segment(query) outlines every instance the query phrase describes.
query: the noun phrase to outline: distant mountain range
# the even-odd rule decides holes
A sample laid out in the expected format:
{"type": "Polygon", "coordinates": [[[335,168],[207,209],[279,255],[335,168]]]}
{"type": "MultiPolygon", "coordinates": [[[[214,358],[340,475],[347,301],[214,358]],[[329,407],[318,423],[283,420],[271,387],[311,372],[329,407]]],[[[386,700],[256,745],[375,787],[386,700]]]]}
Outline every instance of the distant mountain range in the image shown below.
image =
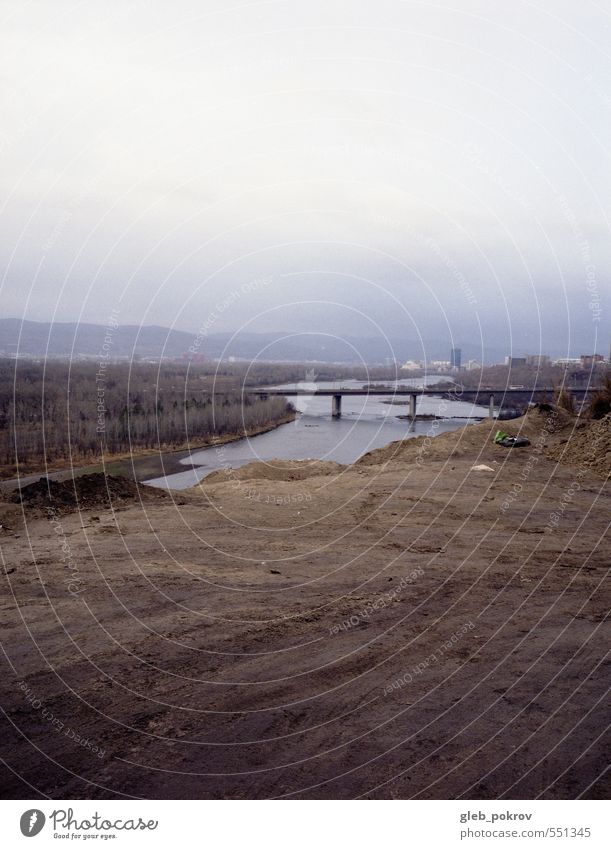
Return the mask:
{"type": "MultiPolygon", "coordinates": [[[[63,357],[95,357],[107,351],[110,359],[133,358],[159,360],[189,358],[194,352],[206,359],[227,358],[301,362],[307,361],[380,364],[393,357],[402,362],[408,359],[423,359],[421,343],[409,339],[355,338],[317,334],[263,333],[221,333],[200,337],[193,333],[157,326],[120,325],[108,327],[89,323],[46,323],[7,318],[0,320],[0,356],[63,357]]],[[[427,360],[448,359],[451,343],[438,340],[424,342],[427,360]]],[[[461,344],[463,363],[470,358],[481,360],[481,352],[474,346],[461,344]]],[[[505,351],[499,349],[487,351],[486,362],[502,361],[505,351]]]]}

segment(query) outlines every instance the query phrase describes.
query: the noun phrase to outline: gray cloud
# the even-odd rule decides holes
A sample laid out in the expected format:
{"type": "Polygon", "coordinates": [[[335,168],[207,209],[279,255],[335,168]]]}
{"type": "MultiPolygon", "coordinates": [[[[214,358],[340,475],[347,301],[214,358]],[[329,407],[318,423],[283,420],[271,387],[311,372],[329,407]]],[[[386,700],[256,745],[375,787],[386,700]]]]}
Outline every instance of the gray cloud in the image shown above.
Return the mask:
{"type": "Polygon", "coordinates": [[[37,319],[103,321],[118,302],[123,321],[165,324],[195,331],[223,297],[246,282],[268,275],[270,284],[240,297],[218,318],[218,330],[320,329],[331,333],[406,333],[411,319],[423,336],[470,337],[482,327],[485,343],[568,348],[608,348],[608,318],[611,74],[608,13],[593,3],[490,4],[482,0],[460,0],[452,10],[417,2],[268,2],[230,8],[220,2],[3,4],[3,134],[1,138],[2,314],[37,319]],[[328,301],[345,307],[304,306],[303,301],[328,301]],[[599,305],[599,320],[594,322],[593,297],[599,305]]]}

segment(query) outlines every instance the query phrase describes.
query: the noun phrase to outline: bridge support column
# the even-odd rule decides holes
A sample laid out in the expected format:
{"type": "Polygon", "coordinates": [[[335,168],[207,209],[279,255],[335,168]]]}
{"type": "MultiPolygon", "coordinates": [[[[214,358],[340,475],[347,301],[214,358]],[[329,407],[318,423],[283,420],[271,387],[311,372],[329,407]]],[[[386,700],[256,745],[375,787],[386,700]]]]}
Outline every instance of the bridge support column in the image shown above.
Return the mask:
{"type": "Polygon", "coordinates": [[[342,398],[341,394],[336,394],[332,396],[332,417],[337,419],[341,418],[341,404],[342,398]]]}
{"type": "Polygon", "coordinates": [[[409,415],[410,419],[415,420],[416,416],[417,402],[417,394],[410,394],[409,399],[409,415]]]}
{"type": "Polygon", "coordinates": [[[495,410],[494,405],[494,395],[490,395],[489,402],[489,419],[494,419],[494,414],[495,410]]]}

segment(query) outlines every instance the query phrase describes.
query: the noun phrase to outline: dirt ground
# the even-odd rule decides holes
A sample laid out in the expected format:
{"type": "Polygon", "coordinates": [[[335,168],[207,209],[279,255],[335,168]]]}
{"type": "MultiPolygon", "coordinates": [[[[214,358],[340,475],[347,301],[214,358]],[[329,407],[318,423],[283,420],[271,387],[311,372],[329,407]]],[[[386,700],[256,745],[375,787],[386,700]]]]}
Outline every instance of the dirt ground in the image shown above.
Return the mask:
{"type": "Polygon", "coordinates": [[[568,798],[605,796],[608,666],[607,600],[603,584],[609,565],[609,418],[595,426],[541,409],[501,427],[530,437],[530,448],[506,449],[493,445],[488,421],[451,433],[394,443],[345,468],[332,463],[276,462],[216,473],[194,490],[149,498],[139,487],[96,498],[93,480],[82,510],[34,498],[0,504],[2,576],[2,795],[6,798],[568,798]]]}

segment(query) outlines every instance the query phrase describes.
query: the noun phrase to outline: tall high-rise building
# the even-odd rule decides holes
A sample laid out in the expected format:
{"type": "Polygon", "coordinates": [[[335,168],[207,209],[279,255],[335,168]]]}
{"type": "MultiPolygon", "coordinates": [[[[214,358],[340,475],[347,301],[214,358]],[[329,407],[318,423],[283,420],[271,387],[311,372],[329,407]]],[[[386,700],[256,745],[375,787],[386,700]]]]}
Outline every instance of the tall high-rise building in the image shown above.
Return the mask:
{"type": "Polygon", "coordinates": [[[459,370],[461,367],[461,348],[452,348],[450,354],[450,365],[451,367],[459,370]]]}

